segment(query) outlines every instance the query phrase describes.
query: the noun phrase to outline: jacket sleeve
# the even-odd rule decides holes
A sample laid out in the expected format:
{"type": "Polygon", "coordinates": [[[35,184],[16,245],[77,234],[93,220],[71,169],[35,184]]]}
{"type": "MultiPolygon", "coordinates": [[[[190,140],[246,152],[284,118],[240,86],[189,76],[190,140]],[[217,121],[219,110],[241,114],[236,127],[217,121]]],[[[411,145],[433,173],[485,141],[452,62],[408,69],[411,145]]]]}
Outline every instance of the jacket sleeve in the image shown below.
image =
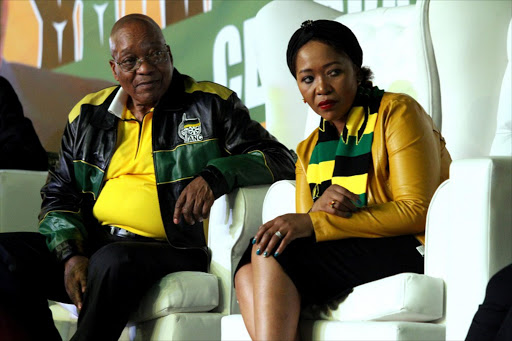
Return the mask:
{"type": "Polygon", "coordinates": [[[231,191],[237,187],[271,183],[278,180],[294,178],[294,163],[292,152],[279,142],[259,123],[251,119],[248,110],[234,92],[224,103],[218,118],[218,123],[221,127],[223,136],[222,147],[229,156],[210,160],[205,168],[200,174],[209,184],[216,198],[231,191]]]}
{"type": "MultiPolygon", "coordinates": [[[[372,202],[366,207],[355,213],[348,219],[322,212],[309,213],[313,223],[317,241],[321,241],[354,237],[374,238],[412,234],[416,235],[424,233],[427,209],[433,195],[443,178],[444,164],[451,160],[442,160],[441,155],[445,155],[444,141],[434,126],[430,118],[416,101],[409,97],[402,97],[389,101],[381,110],[382,119],[378,123],[383,136],[375,136],[372,153],[378,152],[378,157],[374,159],[374,168],[381,168],[380,174],[387,174],[384,178],[371,179],[379,185],[373,184],[374,190],[372,202]]],[[[307,181],[298,181],[298,200],[304,200],[311,208],[312,200],[307,185],[307,181]]],[[[298,164],[303,168],[296,173],[305,173],[303,164],[298,164]]]]}
{"type": "MultiPolygon", "coordinates": [[[[53,252],[59,261],[64,261],[74,255],[85,255],[84,244],[87,234],[81,212],[81,195],[75,182],[73,163],[73,146],[75,135],[76,124],[68,122],[65,129],[62,140],[59,158],[54,170],[50,170],[47,182],[41,191],[42,199],[42,208],[39,217],[39,232],[45,236],[49,250],[53,252]]],[[[78,105],[72,110],[80,110],[78,105]]]]}

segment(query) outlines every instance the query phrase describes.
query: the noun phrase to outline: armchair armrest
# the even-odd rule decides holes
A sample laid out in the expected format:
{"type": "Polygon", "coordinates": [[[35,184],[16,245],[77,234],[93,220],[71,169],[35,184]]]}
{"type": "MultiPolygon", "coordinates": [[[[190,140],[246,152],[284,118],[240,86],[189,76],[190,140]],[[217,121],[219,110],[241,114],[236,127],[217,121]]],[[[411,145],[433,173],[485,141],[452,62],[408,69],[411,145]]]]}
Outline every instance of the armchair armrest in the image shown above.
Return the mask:
{"type": "Polygon", "coordinates": [[[41,199],[40,190],[45,183],[48,173],[44,171],[14,170],[0,170],[0,232],[31,231],[37,231],[38,223],[38,216],[41,206],[41,199]]]}
{"type": "Polygon", "coordinates": [[[296,182],[293,180],[281,180],[271,185],[265,197],[263,205],[262,216],[262,221],[264,223],[284,214],[296,212],[295,197],[296,182]]]}
{"type": "Polygon", "coordinates": [[[263,200],[270,185],[260,185],[239,188],[217,199],[211,208],[209,220],[208,244],[212,252],[212,258],[210,268],[210,272],[217,275],[219,279],[220,296],[219,307],[213,311],[225,314],[235,314],[240,312],[234,291],[233,279],[234,271],[243,253],[249,244],[250,239],[254,236],[261,223],[263,200]]]}
{"type": "Polygon", "coordinates": [[[512,156],[455,160],[450,167],[450,179],[441,185],[432,199],[427,219],[426,258],[426,271],[427,275],[443,277],[446,284],[446,338],[450,340],[464,339],[476,310],[483,300],[487,283],[491,276],[502,268],[512,262],[512,212],[510,208],[512,201],[512,156]]]}

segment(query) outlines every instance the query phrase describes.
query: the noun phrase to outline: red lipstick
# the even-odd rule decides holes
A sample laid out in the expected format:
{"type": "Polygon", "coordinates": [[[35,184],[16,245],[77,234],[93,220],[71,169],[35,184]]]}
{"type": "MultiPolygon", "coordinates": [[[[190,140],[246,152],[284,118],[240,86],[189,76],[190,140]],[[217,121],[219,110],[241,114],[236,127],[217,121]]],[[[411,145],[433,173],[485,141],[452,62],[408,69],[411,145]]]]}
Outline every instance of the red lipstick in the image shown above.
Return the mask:
{"type": "Polygon", "coordinates": [[[325,100],[327,101],[322,101],[318,104],[320,108],[320,109],[325,110],[331,109],[333,107],[336,102],[337,101],[329,100],[325,100]]]}

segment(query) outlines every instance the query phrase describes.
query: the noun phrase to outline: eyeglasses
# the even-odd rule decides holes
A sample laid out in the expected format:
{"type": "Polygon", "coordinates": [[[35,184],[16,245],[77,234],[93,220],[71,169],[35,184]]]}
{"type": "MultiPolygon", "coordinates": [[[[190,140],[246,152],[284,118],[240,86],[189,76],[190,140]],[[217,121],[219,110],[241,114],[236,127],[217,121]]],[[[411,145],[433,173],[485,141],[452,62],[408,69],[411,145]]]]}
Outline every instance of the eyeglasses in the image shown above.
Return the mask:
{"type": "Polygon", "coordinates": [[[133,72],[139,69],[141,64],[144,60],[149,63],[155,66],[160,64],[166,62],[168,57],[168,50],[169,46],[165,45],[167,49],[163,50],[155,51],[149,54],[142,58],[129,57],[120,62],[113,60],[120,67],[122,71],[127,72],[133,72]]]}

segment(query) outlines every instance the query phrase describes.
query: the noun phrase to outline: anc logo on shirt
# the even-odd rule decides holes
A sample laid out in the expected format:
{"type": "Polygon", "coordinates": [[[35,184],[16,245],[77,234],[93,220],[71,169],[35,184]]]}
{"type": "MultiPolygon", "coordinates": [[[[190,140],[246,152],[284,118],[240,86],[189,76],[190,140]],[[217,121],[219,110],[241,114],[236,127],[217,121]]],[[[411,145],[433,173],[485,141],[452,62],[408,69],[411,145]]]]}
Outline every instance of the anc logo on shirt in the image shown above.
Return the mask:
{"type": "Polygon", "coordinates": [[[203,140],[203,136],[201,134],[201,123],[199,118],[187,118],[186,113],[184,113],[182,118],[182,122],[180,124],[178,128],[178,134],[184,141],[186,143],[201,141],[203,140]]]}

